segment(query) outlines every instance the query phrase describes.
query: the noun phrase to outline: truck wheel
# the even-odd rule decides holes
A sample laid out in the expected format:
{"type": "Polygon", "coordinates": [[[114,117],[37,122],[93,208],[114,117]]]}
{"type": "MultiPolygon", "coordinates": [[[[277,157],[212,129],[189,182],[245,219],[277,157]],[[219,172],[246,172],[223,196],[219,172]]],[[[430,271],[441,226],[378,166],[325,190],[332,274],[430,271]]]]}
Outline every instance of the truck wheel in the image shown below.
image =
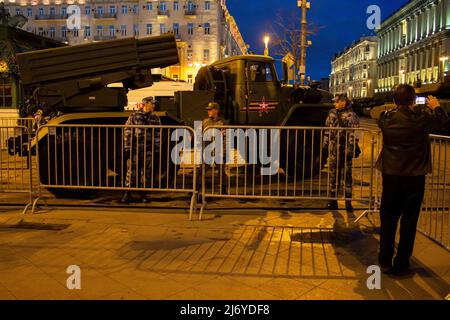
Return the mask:
{"type": "Polygon", "coordinates": [[[103,137],[101,132],[89,131],[74,133],[72,128],[57,127],[52,134],[46,136],[40,140],[38,145],[39,151],[39,168],[40,182],[44,185],[49,185],[48,191],[57,196],[74,198],[92,195],[96,192],[95,189],[75,189],[77,186],[90,187],[104,186],[106,183],[108,168],[104,160],[106,149],[99,146],[99,142],[103,137]],[[89,141],[89,143],[81,143],[84,141],[89,141]]]}

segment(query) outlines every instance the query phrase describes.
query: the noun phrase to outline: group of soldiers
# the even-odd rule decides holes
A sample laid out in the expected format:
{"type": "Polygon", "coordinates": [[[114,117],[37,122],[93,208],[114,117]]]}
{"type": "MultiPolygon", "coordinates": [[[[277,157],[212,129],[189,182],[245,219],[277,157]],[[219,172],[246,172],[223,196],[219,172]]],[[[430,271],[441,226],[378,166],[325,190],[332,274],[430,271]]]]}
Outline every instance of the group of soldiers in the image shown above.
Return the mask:
{"type": "MultiPolygon", "coordinates": [[[[153,97],[147,97],[138,105],[138,109],[130,116],[126,123],[124,142],[124,150],[127,155],[127,170],[125,186],[131,189],[149,188],[151,167],[158,157],[157,153],[160,149],[160,135],[159,130],[152,130],[150,126],[161,125],[160,118],[154,113],[157,102],[153,97]]],[[[325,132],[323,144],[323,154],[328,157],[330,179],[329,184],[330,197],[334,198],[338,197],[340,186],[344,186],[346,199],[352,199],[352,170],[353,158],[359,157],[360,150],[354,132],[342,130],[330,130],[325,132]]],[[[350,101],[346,95],[338,95],[334,100],[335,108],[330,111],[326,120],[325,126],[332,128],[359,128],[359,120],[352,108],[350,101]]],[[[202,127],[220,126],[226,124],[220,116],[220,105],[215,102],[210,102],[206,108],[208,115],[202,122],[202,127]]],[[[337,200],[332,200],[327,205],[328,210],[338,210],[337,200]]],[[[126,191],[123,196],[122,203],[129,203],[131,196],[131,191],[126,191]]],[[[346,200],[346,211],[353,211],[351,201],[346,200]]],[[[141,201],[147,203],[146,192],[141,191],[141,201]]],[[[222,192],[226,192],[224,180],[222,176],[222,192]]]]}
{"type": "MultiPolygon", "coordinates": [[[[125,187],[132,189],[148,188],[153,187],[150,185],[151,179],[150,174],[152,170],[151,166],[155,164],[155,159],[158,159],[158,153],[160,149],[160,130],[152,130],[151,126],[157,126],[162,124],[158,115],[154,113],[157,102],[153,97],[145,97],[138,106],[136,111],[128,118],[124,132],[124,151],[127,156],[127,170],[125,183],[125,187]]],[[[206,108],[208,115],[203,121],[203,129],[209,126],[224,125],[224,121],[220,116],[220,107],[218,103],[214,102],[210,102],[206,108]]],[[[123,203],[129,203],[131,199],[131,191],[125,191],[121,201],[123,203]]],[[[147,202],[146,191],[140,191],[141,199],[143,203],[147,202]]]]}

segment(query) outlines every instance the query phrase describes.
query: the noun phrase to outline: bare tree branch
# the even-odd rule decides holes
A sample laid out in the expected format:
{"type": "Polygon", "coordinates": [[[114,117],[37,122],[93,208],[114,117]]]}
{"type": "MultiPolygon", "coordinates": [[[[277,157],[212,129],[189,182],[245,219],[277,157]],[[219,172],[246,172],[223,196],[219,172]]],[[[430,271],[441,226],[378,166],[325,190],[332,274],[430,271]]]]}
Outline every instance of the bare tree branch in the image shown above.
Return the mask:
{"type": "MultiPolygon", "coordinates": [[[[300,59],[301,50],[300,46],[301,42],[301,18],[300,11],[296,11],[291,14],[287,15],[280,11],[276,15],[275,19],[269,27],[274,56],[284,58],[291,57],[293,62],[295,75],[297,76],[300,59]]],[[[313,23],[307,25],[307,35],[313,35],[317,34],[321,28],[313,23]]]]}

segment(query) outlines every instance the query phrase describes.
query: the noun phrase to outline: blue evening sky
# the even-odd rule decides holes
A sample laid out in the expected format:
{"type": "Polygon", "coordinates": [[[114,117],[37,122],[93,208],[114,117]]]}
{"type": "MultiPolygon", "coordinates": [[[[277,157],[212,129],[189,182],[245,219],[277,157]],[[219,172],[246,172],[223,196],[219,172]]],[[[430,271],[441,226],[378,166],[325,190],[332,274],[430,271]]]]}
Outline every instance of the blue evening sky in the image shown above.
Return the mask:
{"type": "MultiPolygon", "coordinates": [[[[370,5],[378,5],[381,9],[382,20],[389,16],[405,4],[409,0],[310,0],[312,9],[308,11],[308,21],[319,27],[318,34],[311,36],[313,44],[307,51],[307,74],[316,81],[323,77],[328,77],[331,69],[331,60],[335,53],[339,52],[363,35],[370,35],[374,33],[366,27],[366,22],[369,15],[365,13],[370,5]]],[[[292,15],[293,11],[298,10],[298,15],[300,15],[296,0],[283,0],[279,1],[269,0],[226,0],[230,13],[234,16],[245,41],[251,46],[251,50],[258,54],[262,54],[264,45],[262,41],[264,34],[270,30],[270,26],[277,12],[281,11],[286,16],[292,15]]]]}

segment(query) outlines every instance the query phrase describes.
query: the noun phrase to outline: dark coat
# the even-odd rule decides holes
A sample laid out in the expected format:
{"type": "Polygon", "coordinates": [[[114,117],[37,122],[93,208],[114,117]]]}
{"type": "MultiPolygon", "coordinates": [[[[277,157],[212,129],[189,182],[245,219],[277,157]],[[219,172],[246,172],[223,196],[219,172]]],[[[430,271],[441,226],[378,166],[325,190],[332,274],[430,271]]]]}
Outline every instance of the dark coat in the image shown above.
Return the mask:
{"type": "Polygon", "coordinates": [[[432,131],[440,129],[445,126],[448,120],[448,116],[443,109],[439,107],[432,111],[427,108],[421,108],[414,111],[405,106],[400,106],[393,110],[384,112],[380,116],[378,124],[383,134],[383,146],[382,151],[377,161],[376,168],[384,174],[402,176],[419,176],[428,174],[432,172],[431,149],[429,135],[432,131]]]}

